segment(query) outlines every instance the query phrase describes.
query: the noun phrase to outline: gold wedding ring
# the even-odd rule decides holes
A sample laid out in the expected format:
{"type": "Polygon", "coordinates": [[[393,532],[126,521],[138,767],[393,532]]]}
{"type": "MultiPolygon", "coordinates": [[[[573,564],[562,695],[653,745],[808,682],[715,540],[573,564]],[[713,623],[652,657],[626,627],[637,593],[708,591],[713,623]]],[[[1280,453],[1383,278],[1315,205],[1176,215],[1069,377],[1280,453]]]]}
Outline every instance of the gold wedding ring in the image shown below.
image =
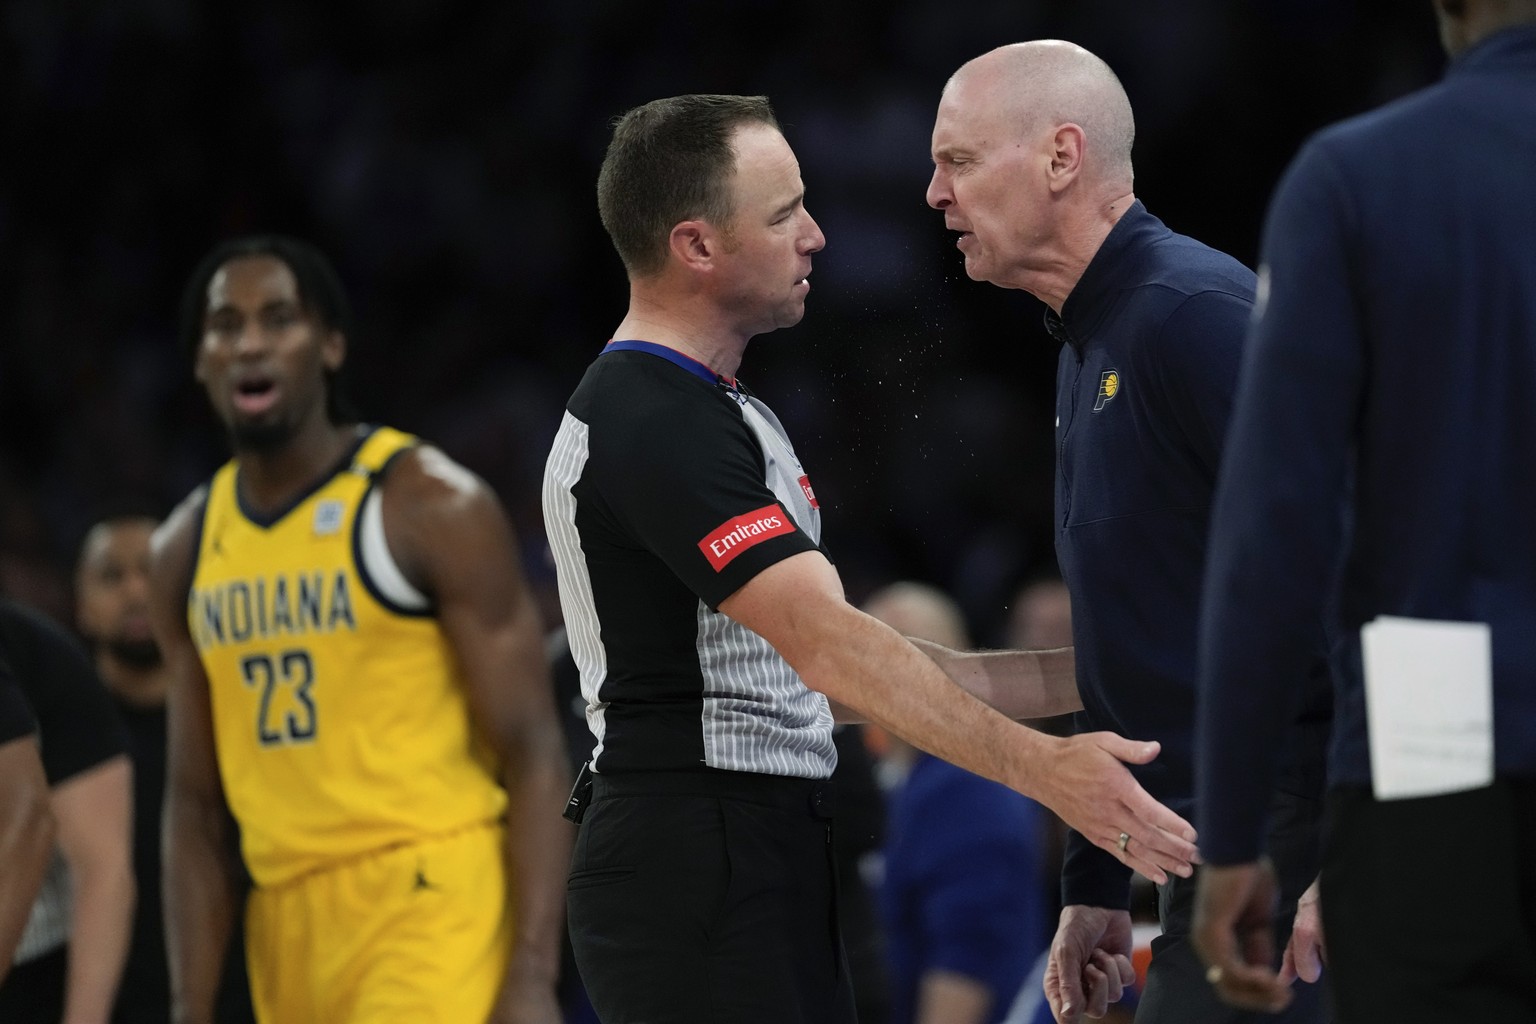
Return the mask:
{"type": "Polygon", "coordinates": [[[1215,986],[1220,984],[1224,976],[1224,969],[1218,965],[1212,965],[1207,969],[1205,977],[1209,984],[1215,986]]]}
{"type": "Polygon", "coordinates": [[[1117,843],[1118,848],[1121,853],[1126,853],[1128,844],[1131,838],[1129,834],[1122,831],[1119,836],[1117,843]]]}

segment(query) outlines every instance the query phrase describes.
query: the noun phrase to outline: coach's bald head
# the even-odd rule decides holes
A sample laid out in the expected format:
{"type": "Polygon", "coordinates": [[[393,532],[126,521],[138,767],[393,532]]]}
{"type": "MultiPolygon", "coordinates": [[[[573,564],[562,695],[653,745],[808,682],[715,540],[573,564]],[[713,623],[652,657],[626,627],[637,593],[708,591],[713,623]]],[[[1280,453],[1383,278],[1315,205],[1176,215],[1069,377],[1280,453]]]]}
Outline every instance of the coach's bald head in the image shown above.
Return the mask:
{"type": "Polygon", "coordinates": [[[1001,46],[967,62],[956,71],[945,90],[980,90],[987,96],[998,119],[1022,140],[1067,123],[1081,127],[1085,139],[1084,172],[1129,190],[1132,182],[1132,147],[1134,139],[1134,120],[1129,99],[1117,76],[1102,59],[1077,44],[1061,40],[1035,40],[1001,46]]]}

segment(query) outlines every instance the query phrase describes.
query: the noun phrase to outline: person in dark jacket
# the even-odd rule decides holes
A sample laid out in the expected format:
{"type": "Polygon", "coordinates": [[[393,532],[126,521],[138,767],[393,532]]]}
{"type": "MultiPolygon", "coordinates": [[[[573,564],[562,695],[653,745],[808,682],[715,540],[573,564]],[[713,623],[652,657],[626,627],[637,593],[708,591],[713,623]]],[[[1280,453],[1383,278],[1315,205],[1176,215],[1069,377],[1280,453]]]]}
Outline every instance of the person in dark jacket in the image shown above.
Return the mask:
{"type": "Polygon", "coordinates": [[[1339,694],[1328,798],[1328,840],[1321,876],[1322,914],[1340,1021],[1536,1020],[1536,477],[1536,410],[1527,394],[1536,360],[1536,4],[1528,0],[1435,0],[1444,42],[1454,60],[1443,82],[1319,133],[1301,149],[1276,191],[1266,225],[1261,274],[1267,288],[1242,379],[1214,517],[1201,647],[1200,824],[1205,858],[1197,939],[1216,989],[1235,1004],[1273,1009],[1289,996],[1260,941],[1274,891],[1260,821],[1315,617],[1326,611],[1338,633],[1333,663],[1339,694]]]}

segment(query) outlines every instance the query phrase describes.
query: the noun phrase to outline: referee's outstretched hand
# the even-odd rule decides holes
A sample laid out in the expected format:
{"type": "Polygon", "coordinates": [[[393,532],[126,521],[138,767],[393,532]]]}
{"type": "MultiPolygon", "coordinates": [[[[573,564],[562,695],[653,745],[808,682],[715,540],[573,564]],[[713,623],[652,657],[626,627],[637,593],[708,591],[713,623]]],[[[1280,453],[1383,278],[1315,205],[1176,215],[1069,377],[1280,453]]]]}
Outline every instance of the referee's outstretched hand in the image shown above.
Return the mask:
{"type": "Polygon", "coordinates": [[[1190,823],[1155,800],[1142,788],[1122,762],[1145,764],[1156,758],[1161,746],[1155,741],[1133,741],[1106,731],[1066,737],[1041,778],[1040,792],[1031,795],[1052,809],[1065,823],[1133,869],[1157,883],[1166,884],[1169,872],[1189,878],[1198,859],[1195,845],[1196,831],[1190,823]],[[1129,837],[1123,844],[1121,834],[1129,837]]]}

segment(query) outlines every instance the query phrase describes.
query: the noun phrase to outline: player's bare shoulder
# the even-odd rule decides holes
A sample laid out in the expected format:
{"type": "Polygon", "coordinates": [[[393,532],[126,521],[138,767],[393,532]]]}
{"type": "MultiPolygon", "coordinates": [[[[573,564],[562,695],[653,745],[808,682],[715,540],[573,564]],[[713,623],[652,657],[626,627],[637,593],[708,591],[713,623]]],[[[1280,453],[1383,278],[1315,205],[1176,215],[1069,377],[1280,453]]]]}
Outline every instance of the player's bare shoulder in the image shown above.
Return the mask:
{"type": "Polygon", "coordinates": [[[455,561],[493,542],[504,543],[509,526],[498,497],[482,478],[433,445],[420,444],[396,457],[380,482],[384,529],[389,548],[410,578],[432,577],[428,564],[455,561]]]}
{"type": "Polygon", "coordinates": [[[407,504],[435,514],[452,514],[453,509],[484,500],[496,500],[489,487],[482,478],[431,444],[421,443],[403,452],[393,460],[381,483],[387,512],[392,506],[407,504]]]}
{"type": "Polygon", "coordinates": [[[163,650],[171,650],[178,643],[187,639],[184,609],[196,566],[197,552],[209,492],[206,485],[196,489],[180,502],[155,530],[150,538],[149,614],[163,650]]]}
{"type": "Polygon", "coordinates": [[[482,478],[433,445],[421,443],[403,452],[392,461],[380,484],[386,519],[405,524],[406,520],[419,519],[437,525],[450,525],[458,518],[487,508],[500,508],[495,494],[482,478]]]}
{"type": "Polygon", "coordinates": [[[154,531],[150,540],[151,581],[161,581],[161,585],[189,579],[209,495],[208,486],[202,485],[195,489],[177,505],[154,531]]]}

